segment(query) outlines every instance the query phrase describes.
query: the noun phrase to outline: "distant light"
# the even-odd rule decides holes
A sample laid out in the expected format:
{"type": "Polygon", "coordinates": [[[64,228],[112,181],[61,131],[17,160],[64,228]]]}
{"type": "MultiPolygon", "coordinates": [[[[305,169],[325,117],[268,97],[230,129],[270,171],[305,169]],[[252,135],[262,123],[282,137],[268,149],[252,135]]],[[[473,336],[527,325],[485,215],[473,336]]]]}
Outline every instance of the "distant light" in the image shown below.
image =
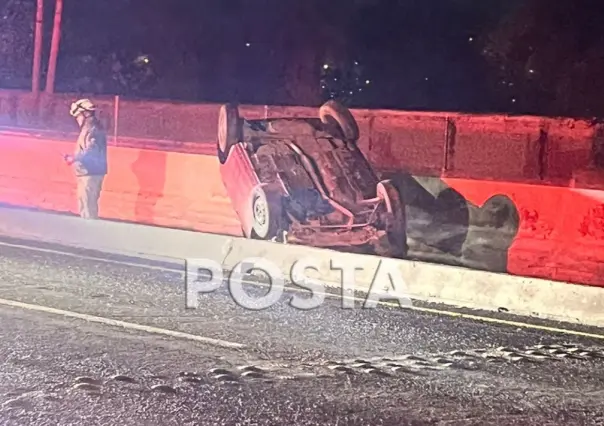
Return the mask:
{"type": "Polygon", "coordinates": [[[329,65],[328,64],[324,64],[323,67],[323,69],[327,70],[328,68],[329,70],[329,65]]]}
{"type": "Polygon", "coordinates": [[[532,74],[536,72],[532,69],[530,69],[529,72],[530,73],[532,74]]]}
{"type": "Polygon", "coordinates": [[[245,47],[250,47],[251,46],[251,42],[250,44],[249,42],[245,44],[247,46],[245,47]]]}
{"type": "Polygon", "coordinates": [[[367,85],[371,83],[371,81],[370,80],[366,80],[365,82],[367,85]]]}
{"type": "Polygon", "coordinates": [[[468,38],[469,42],[473,42],[474,40],[474,38],[473,37],[469,37],[469,40],[468,38]]]}
{"type": "Polygon", "coordinates": [[[355,65],[359,65],[359,62],[355,61],[354,63],[355,65]]]}
{"type": "Polygon", "coordinates": [[[425,81],[429,81],[429,77],[425,77],[425,81]]]}
{"type": "Polygon", "coordinates": [[[141,64],[139,63],[149,64],[150,62],[150,60],[148,56],[146,55],[139,55],[135,60],[135,62],[141,64]]]}
{"type": "Polygon", "coordinates": [[[516,100],[514,97],[512,100],[512,103],[515,103],[516,101],[516,100]]]}
{"type": "Polygon", "coordinates": [[[349,94],[352,95],[353,93],[353,91],[350,91],[349,94]]]}

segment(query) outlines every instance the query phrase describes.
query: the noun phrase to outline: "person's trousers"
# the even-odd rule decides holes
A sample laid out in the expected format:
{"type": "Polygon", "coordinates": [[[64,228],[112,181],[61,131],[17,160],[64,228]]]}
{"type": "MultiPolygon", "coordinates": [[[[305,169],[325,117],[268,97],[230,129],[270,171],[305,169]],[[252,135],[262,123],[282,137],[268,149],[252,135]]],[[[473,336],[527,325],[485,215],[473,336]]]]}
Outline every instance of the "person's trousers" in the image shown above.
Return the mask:
{"type": "Polygon", "coordinates": [[[89,219],[98,219],[98,204],[101,193],[104,178],[103,174],[99,176],[77,176],[77,193],[79,209],[79,213],[82,218],[89,219]]]}

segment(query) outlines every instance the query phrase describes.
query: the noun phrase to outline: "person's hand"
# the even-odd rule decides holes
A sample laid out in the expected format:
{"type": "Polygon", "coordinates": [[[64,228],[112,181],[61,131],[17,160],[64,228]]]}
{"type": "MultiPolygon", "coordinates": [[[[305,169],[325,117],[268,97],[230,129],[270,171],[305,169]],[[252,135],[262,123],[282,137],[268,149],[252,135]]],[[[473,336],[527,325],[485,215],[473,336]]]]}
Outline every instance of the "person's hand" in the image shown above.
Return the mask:
{"type": "Polygon", "coordinates": [[[73,156],[66,154],[63,157],[65,162],[69,165],[73,164],[74,160],[73,156]]]}

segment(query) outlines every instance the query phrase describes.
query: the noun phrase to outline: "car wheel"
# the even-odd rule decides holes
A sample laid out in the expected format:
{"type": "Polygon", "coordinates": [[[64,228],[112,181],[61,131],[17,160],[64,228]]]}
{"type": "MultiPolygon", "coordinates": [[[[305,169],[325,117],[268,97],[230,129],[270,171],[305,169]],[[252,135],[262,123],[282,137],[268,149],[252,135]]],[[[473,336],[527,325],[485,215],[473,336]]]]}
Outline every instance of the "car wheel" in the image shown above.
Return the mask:
{"type": "Polygon", "coordinates": [[[384,202],[386,207],[386,211],[390,217],[388,221],[386,229],[390,248],[388,253],[376,253],[379,255],[387,255],[398,258],[402,258],[406,256],[408,250],[406,228],[406,217],[405,208],[398,190],[390,180],[386,180],[378,183],[377,188],[377,194],[384,202]]]}
{"type": "Polygon", "coordinates": [[[359,138],[360,133],[358,125],[350,110],[336,101],[330,100],[320,107],[319,114],[321,120],[324,124],[331,125],[335,122],[340,129],[345,140],[349,142],[356,142],[359,138]]]}
{"type": "Polygon", "coordinates": [[[220,108],[218,126],[218,137],[217,146],[218,156],[221,164],[225,163],[232,146],[239,142],[240,138],[240,129],[241,129],[239,113],[237,107],[229,104],[225,104],[220,108]]]}
{"type": "Polygon", "coordinates": [[[273,191],[259,187],[253,193],[251,210],[253,227],[253,234],[256,238],[264,240],[270,240],[277,237],[282,233],[283,223],[283,218],[282,199],[281,195],[273,191]]]}

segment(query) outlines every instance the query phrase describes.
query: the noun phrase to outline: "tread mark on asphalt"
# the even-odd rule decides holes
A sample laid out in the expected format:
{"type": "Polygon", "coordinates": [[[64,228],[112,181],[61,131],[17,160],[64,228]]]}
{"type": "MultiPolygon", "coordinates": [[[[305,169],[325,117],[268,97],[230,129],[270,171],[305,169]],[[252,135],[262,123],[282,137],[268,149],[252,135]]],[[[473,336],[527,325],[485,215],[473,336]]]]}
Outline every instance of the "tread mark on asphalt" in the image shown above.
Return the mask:
{"type": "MultiPolygon", "coordinates": [[[[256,365],[246,365],[235,367],[210,369],[208,373],[182,372],[175,377],[151,376],[147,380],[161,380],[162,383],[144,386],[145,378],[138,378],[123,374],[119,374],[109,377],[107,381],[88,376],[80,376],[75,378],[72,384],[72,389],[83,391],[83,395],[99,396],[106,385],[117,382],[132,384],[138,384],[137,388],[168,394],[176,394],[188,388],[175,386],[172,382],[186,382],[189,386],[208,384],[212,379],[227,384],[260,383],[273,383],[277,380],[332,379],[338,376],[361,373],[393,378],[397,373],[421,376],[427,376],[432,372],[436,373],[449,369],[472,371],[480,370],[487,363],[495,361],[506,363],[526,362],[571,361],[598,361],[604,359],[604,347],[584,347],[567,344],[564,345],[538,345],[522,348],[501,347],[493,349],[458,350],[442,354],[429,354],[422,357],[413,355],[392,356],[371,358],[371,361],[360,359],[345,361],[322,361],[314,363],[301,363],[293,365],[260,363],[256,365]]],[[[9,403],[2,408],[8,408],[9,403]]]]}
{"type": "Polygon", "coordinates": [[[151,390],[171,394],[175,394],[178,392],[177,391],[174,387],[167,385],[155,385],[151,387],[151,390]]]}

